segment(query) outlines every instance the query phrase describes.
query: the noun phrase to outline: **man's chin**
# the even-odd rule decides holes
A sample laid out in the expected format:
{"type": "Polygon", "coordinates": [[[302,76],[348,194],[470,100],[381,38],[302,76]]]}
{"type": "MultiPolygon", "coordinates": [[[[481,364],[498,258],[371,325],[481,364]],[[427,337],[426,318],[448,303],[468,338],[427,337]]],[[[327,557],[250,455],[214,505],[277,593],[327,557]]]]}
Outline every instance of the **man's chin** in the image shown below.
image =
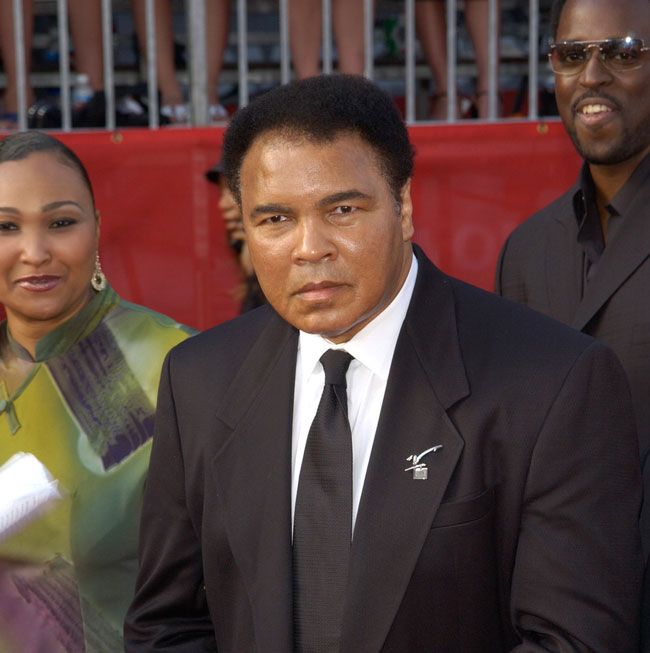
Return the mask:
{"type": "Polygon", "coordinates": [[[612,166],[624,163],[635,157],[642,149],[632,140],[622,138],[615,141],[610,140],[597,142],[587,141],[581,138],[574,132],[569,132],[576,149],[582,158],[591,165],[606,166],[612,166]]]}
{"type": "Polygon", "coordinates": [[[350,324],[333,321],[306,321],[305,323],[293,325],[299,329],[307,333],[320,336],[336,344],[346,342],[362,328],[364,322],[350,324]]]}
{"type": "Polygon", "coordinates": [[[343,337],[354,328],[347,326],[339,328],[328,325],[317,325],[315,326],[309,326],[305,328],[298,327],[302,330],[307,333],[320,336],[333,342],[344,342],[347,338],[343,337]]]}

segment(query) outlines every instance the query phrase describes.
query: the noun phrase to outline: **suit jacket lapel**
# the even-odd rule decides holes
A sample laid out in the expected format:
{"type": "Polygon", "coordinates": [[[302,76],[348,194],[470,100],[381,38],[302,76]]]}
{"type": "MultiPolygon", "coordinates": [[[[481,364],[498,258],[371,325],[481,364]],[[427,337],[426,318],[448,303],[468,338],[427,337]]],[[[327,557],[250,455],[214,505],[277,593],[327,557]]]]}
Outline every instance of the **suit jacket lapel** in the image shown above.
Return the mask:
{"type": "Polygon", "coordinates": [[[545,269],[549,315],[566,324],[571,324],[575,316],[581,293],[583,257],[577,242],[578,226],[573,207],[573,196],[577,190],[577,186],[565,195],[566,205],[560,208],[552,228],[547,231],[545,250],[545,269]]]}
{"type": "Polygon", "coordinates": [[[380,650],[398,609],[424,542],[463,447],[462,439],[444,410],[469,393],[456,331],[453,295],[444,278],[428,261],[418,256],[420,267],[412,301],[396,347],[378,427],[366,477],[354,533],[348,596],[345,610],[341,650],[380,650]],[[411,464],[405,459],[412,454],[418,454],[435,445],[443,447],[421,459],[428,465],[428,480],[414,480],[412,472],[403,471],[411,464]]]}
{"type": "Polygon", "coordinates": [[[293,395],[298,333],[274,313],[271,322],[251,350],[224,399],[219,417],[234,433],[213,461],[215,482],[232,551],[249,595],[255,628],[255,636],[260,651],[292,650],[292,598],[290,493],[291,483],[291,450],[293,395]]]}
{"type": "Polygon", "coordinates": [[[606,246],[593,279],[587,284],[582,301],[578,307],[572,326],[581,331],[592,318],[642,262],[650,256],[650,221],[648,217],[647,205],[650,200],[650,192],[644,188],[637,195],[615,236],[606,246]]]}

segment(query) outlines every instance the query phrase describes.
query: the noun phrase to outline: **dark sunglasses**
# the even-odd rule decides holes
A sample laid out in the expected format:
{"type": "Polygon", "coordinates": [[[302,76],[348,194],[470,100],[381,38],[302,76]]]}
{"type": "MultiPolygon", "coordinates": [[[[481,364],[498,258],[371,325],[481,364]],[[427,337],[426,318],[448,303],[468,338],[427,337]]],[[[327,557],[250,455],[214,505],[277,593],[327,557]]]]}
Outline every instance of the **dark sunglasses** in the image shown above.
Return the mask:
{"type": "Polygon", "coordinates": [[[619,73],[640,68],[643,64],[644,54],[650,50],[645,44],[643,39],[634,38],[628,37],[591,41],[563,41],[552,44],[549,55],[549,61],[553,72],[562,75],[574,75],[580,73],[585,67],[590,57],[589,50],[597,49],[600,61],[610,72],[619,73]]]}

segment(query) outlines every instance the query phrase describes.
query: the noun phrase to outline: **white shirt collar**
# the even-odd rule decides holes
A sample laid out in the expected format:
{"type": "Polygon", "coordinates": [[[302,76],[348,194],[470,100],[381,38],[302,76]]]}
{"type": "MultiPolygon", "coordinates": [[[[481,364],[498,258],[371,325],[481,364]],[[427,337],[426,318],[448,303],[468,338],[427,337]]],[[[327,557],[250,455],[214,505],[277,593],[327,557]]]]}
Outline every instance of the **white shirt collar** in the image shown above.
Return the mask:
{"type": "Polygon", "coordinates": [[[389,305],[348,341],[340,344],[335,344],[320,335],[299,331],[299,347],[300,355],[298,359],[301,369],[303,379],[307,379],[314,372],[322,354],[329,349],[343,349],[352,355],[354,359],[378,376],[385,382],[388,378],[395,346],[412,297],[417,275],[418,264],[416,258],[412,255],[412,262],[407,276],[399,292],[389,305]]]}

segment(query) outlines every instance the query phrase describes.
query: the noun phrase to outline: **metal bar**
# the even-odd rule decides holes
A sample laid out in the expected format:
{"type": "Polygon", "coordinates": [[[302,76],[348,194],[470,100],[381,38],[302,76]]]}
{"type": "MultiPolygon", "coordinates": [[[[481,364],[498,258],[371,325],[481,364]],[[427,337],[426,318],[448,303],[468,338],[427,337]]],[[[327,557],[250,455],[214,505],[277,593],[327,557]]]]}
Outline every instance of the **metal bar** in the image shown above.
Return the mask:
{"type": "Polygon", "coordinates": [[[187,4],[188,18],[188,30],[190,58],[189,64],[192,125],[204,125],[209,124],[207,93],[206,46],[206,19],[205,0],[189,0],[187,4]]]}
{"type": "Polygon", "coordinates": [[[13,0],[12,4],[13,16],[14,44],[16,65],[17,101],[18,128],[21,132],[27,130],[27,84],[28,80],[26,66],[24,35],[24,25],[21,0],[13,0]]]}
{"type": "Polygon", "coordinates": [[[405,5],[406,50],[405,57],[405,75],[406,97],[406,122],[410,124],[415,121],[415,7],[414,0],[406,0],[405,5]]]}
{"type": "Polygon", "coordinates": [[[447,0],[446,6],[447,46],[447,122],[455,122],[457,118],[457,53],[456,49],[457,29],[456,17],[457,15],[457,0],[447,0]]]}
{"type": "Polygon", "coordinates": [[[239,106],[243,107],[247,105],[249,100],[248,75],[247,38],[247,5],[246,0],[237,0],[237,31],[238,53],[238,73],[239,95],[239,106]]]}
{"type": "Polygon", "coordinates": [[[374,73],[374,0],[364,0],[364,73],[365,77],[372,80],[374,73]]]}
{"type": "Polygon", "coordinates": [[[65,133],[71,131],[72,126],[71,115],[71,94],[70,73],[69,50],[69,37],[67,15],[67,0],[57,0],[57,19],[58,31],[59,65],[60,95],[62,122],[62,129],[65,133]]]}
{"type": "Polygon", "coordinates": [[[529,7],[529,40],[528,83],[528,118],[531,120],[537,120],[539,116],[538,99],[539,75],[538,63],[539,61],[539,0],[530,0],[529,7]]]}
{"type": "Polygon", "coordinates": [[[329,75],[332,71],[332,61],[333,57],[332,48],[332,11],[331,0],[322,0],[322,48],[323,52],[322,57],[322,72],[329,75]]]}
{"type": "Polygon", "coordinates": [[[112,11],[111,0],[102,0],[102,40],[103,54],[104,84],[106,103],[105,107],[106,113],[106,129],[111,131],[115,129],[115,94],[114,81],[113,58],[113,46],[112,11]]]}
{"type": "Polygon", "coordinates": [[[280,48],[281,64],[281,83],[284,84],[288,83],[290,79],[290,61],[289,38],[289,0],[280,0],[279,5],[280,48]]]}
{"type": "Polygon", "coordinates": [[[149,126],[150,130],[159,128],[159,108],[157,78],[157,60],[156,43],[157,39],[156,26],[156,13],[154,0],[146,0],[145,5],[145,24],[146,40],[148,104],[149,126]]]}
{"type": "Polygon", "coordinates": [[[498,0],[488,0],[488,108],[488,119],[492,121],[496,120],[498,116],[499,90],[499,34],[500,28],[498,0]]]}

